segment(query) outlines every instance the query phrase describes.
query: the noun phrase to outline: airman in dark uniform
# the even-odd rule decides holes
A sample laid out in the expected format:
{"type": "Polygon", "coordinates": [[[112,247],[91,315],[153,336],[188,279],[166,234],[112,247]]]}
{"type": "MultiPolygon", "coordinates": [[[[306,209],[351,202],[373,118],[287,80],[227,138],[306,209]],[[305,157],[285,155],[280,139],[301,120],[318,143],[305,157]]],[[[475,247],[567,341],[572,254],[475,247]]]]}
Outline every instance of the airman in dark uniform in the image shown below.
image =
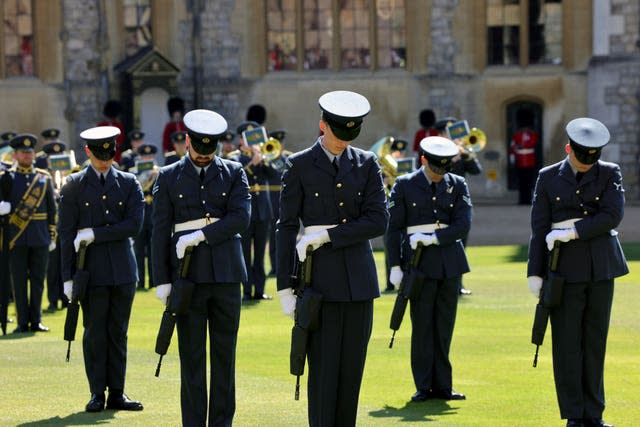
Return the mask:
{"type": "Polygon", "coordinates": [[[259,146],[255,145],[249,146],[241,135],[244,131],[253,129],[260,126],[255,122],[244,122],[237,127],[237,133],[240,137],[239,146],[240,151],[239,160],[247,174],[251,197],[251,221],[249,226],[242,234],[242,244],[244,257],[248,273],[248,279],[243,285],[244,300],[255,300],[272,299],[264,292],[266,279],[264,260],[271,222],[274,215],[269,192],[269,182],[281,174],[265,161],[259,146]]]}
{"type": "Polygon", "coordinates": [[[149,273],[149,288],[155,287],[153,280],[151,257],[151,247],[152,219],[153,187],[158,175],[159,169],[155,162],[155,156],[158,149],[155,145],[149,144],[143,144],[137,148],[138,156],[135,158],[140,162],[153,162],[153,166],[149,169],[143,170],[138,170],[143,163],[136,163],[136,167],[129,170],[134,171],[141,185],[145,199],[144,218],[141,230],[134,239],[134,251],[136,258],[138,273],[138,282],[137,289],[145,289],[147,265],[149,273]]]}
{"type": "Polygon", "coordinates": [[[144,144],[144,139],[145,133],[137,129],[131,131],[128,135],[130,142],[131,148],[123,152],[119,163],[120,169],[124,171],[128,171],[135,166],[136,161],[139,155],[138,150],[139,147],[144,144]]]}
{"type": "Polygon", "coordinates": [[[240,234],[249,224],[251,206],[246,175],[240,164],[234,161],[222,159],[214,154],[220,137],[227,128],[227,121],[220,115],[210,110],[195,110],[187,113],[183,119],[188,132],[187,140],[188,154],[178,162],[162,168],[154,188],[153,233],[152,231],[153,267],[158,298],[165,302],[178,275],[178,260],[183,258],[187,247],[194,246],[187,278],[195,284],[188,313],[176,316],[181,370],[181,398],[182,422],[184,426],[204,426],[209,418],[209,425],[231,426],[235,410],[235,355],[241,305],[240,282],[246,280],[246,270],[242,254],[240,234]],[[206,351],[207,327],[210,339],[210,393],[207,406],[206,351]]]}
{"type": "Polygon", "coordinates": [[[373,299],[380,296],[375,263],[369,240],[385,233],[388,218],[381,172],[375,154],[350,146],[361,130],[363,118],[371,109],[365,96],[349,91],[333,91],[320,96],[319,104],[323,113],[318,126],[323,134],[312,147],[289,156],[283,177],[277,237],[277,286],[283,313],[293,317],[296,301],[290,281],[296,251],[300,260],[305,259],[308,246],[313,249],[311,290],[322,295],[319,328],[309,334],[308,357],[309,368],[308,385],[308,417],[310,426],[355,426],[359,394],[373,318],[373,299]],[[303,237],[295,244],[301,220],[304,227],[303,237]]]}
{"type": "Polygon", "coordinates": [[[220,139],[220,143],[221,147],[219,147],[220,156],[225,159],[230,159],[234,160],[239,161],[240,151],[236,149],[236,145],[234,144],[235,134],[234,132],[227,130],[221,135],[220,139]]]}
{"type": "MultiPolygon", "coordinates": [[[[47,270],[47,296],[49,303],[47,311],[52,313],[58,309],[58,301],[62,302],[60,308],[65,308],[68,304],[68,299],[63,291],[63,284],[60,267],[61,263],[60,252],[60,245],[59,236],[57,236],[55,248],[49,252],[49,258],[47,270]]],[[[53,176],[53,171],[51,171],[49,163],[49,156],[54,155],[63,154],[66,149],[66,145],[63,141],[48,142],[42,147],[42,151],[45,155],[45,166],[53,176]]],[[[57,204],[59,201],[59,189],[54,178],[54,193],[57,204]]],[[[49,134],[56,129],[42,132],[44,134],[49,134]]]]}
{"type": "Polygon", "coordinates": [[[11,196],[12,179],[11,174],[6,173],[12,166],[10,140],[16,136],[16,132],[11,131],[0,133],[0,153],[2,153],[0,160],[0,318],[3,322],[3,327],[2,332],[6,335],[6,323],[11,320],[7,318],[8,306],[11,294],[11,285],[9,271],[8,242],[6,228],[6,224],[11,207],[11,203],[7,201],[11,196]]]}
{"type": "Polygon", "coordinates": [[[6,225],[9,254],[9,269],[14,292],[18,321],[18,325],[14,332],[41,331],[50,330],[41,323],[41,305],[48,260],[48,251],[55,245],[56,235],[56,205],[51,177],[47,171],[34,167],[34,150],[37,140],[34,135],[22,134],[14,137],[10,142],[16,163],[6,174],[11,177],[11,186],[10,197],[6,200],[11,206],[6,225]]]}
{"type": "Polygon", "coordinates": [[[561,304],[551,309],[554,375],[561,418],[567,419],[567,426],[576,427],[610,426],[601,420],[605,405],[604,381],[603,377],[606,345],[614,288],[614,279],[629,272],[615,229],[623,218],[625,198],[619,165],[599,160],[602,148],[609,142],[610,132],[601,122],[590,118],[578,118],[569,122],[565,128],[569,140],[564,149],[568,155],[565,160],[540,170],[535,188],[531,214],[531,235],[527,273],[530,290],[538,298],[543,280],[547,276],[549,252],[557,241],[561,242],[559,262],[556,271],[564,280],[561,304]]]}
{"type": "Polygon", "coordinates": [[[172,164],[180,160],[186,153],[186,131],[178,131],[171,134],[170,139],[173,146],[174,150],[165,153],[165,166],[172,164]]]}
{"type": "Polygon", "coordinates": [[[269,132],[269,136],[278,141],[281,145],[281,152],[279,157],[270,162],[270,166],[275,169],[278,173],[272,174],[268,181],[272,210],[274,214],[271,222],[269,242],[268,247],[271,270],[267,275],[275,277],[277,268],[276,245],[276,225],[280,210],[279,206],[281,186],[281,177],[285,167],[287,158],[294,153],[284,149],[284,140],[286,136],[286,130],[279,129],[269,132]]]}
{"type": "Polygon", "coordinates": [[[423,139],[420,145],[422,168],[412,173],[399,177],[396,181],[389,200],[390,221],[387,236],[387,243],[391,267],[390,281],[397,286],[401,283],[403,273],[401,259],[410,260],[419,242],[425,245],[417,269],[425,275],[425,280],[417,296],[410,302],[412,327],[411,354],[411,366],[417,391],[412,397],[412,401],[423,401],[429,399],[460,400],[466,398],[463,394],[455,392],[452,387],[452,370],[449,355],[457,308],[458,283],[462,274],[468,272],[469,268],[461,240],[468,232],[471,224],[472,206],[467,186],[463,177],[447,172],[458,151],[457,145],[445,137],[434,136],[423,139]]]}
{"type": "Polygon", "coordinates": [[[43,139],[43,143],[42,150],[36,153],[35,161],[34,165],[38,168],[43,169],[49,169],[48,160],[48,156],[52,153],[45,151],[44,147],[48,147],[48,151],[52,151],[53,147],[49,144],[60,142],[59,140],[60,130],[55,128],[50,128],[42,131],[41,135],[43,139]]]}
{"type": "Polygon", "coordinates": [[[70,299],[76,264],[76,253],[83,241],[87,244],[84,269],[90,274],[85,297],[81,302],[84,328],[83,345],[85,368],[91,394],[91,398],[85,408],[87,412],[99,412],[105,408],[105,390],[109,390],[106,408],[120,410],[143,410],[142,403],[129,399],[124,392],[127,350],[127,334],[137,278],[135,257],[129,240],[138,234],[143,220],[144,200],[140,185],[133,174],[120,171],[112,165],[116,150],[116,139],[120,132],[118,128],[111,126],[100,126],[83,131],[79,136],[86,142],[85,151],[91,164],[81,171],[70,175],[61,190],[59,224],[64,292],[70,299]]]}

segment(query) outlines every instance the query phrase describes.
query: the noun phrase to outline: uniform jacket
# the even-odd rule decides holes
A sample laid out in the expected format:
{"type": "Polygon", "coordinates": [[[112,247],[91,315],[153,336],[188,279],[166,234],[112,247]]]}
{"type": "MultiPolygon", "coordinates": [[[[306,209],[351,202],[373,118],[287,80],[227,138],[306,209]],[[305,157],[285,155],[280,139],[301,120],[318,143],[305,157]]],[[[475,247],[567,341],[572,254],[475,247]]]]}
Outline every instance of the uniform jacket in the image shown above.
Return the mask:
{"type": "Polygon", "coordinates": [[[341,154],[338,173],[334,169],[320,144],[322,136],[312,147],[289,157],[282,181],[279,219],[277,228],[278,290],[291,287],[289,280],[293,267],[296,239],[300,222],[306,227],[317,225],[338,225],[328,231],[331,241],[313,252],[312,271],[312,287],[323,295],[325,301],[360,301],[369,300],[379,296],[379,292],[376,269],[369,240],[384,234],[388,219],[381,171],[373,153],[350,146],[341,154]]]}
{"type": "Polygon", "coordinates": [[[532,232],[529,247],[528,276],[546,277],[548,270],[548,250],[545,239],[550,230],[552,224],[574,218],[582,218],[574,224],[579,238],[565,243],[561,244],[558,272],[568,282],[598,281],[611,279],[628,273],[626,261],[614,229],[622,221],[624,210],[624,190],[619,166],[613,163],[599,161],[577,182],[568,159],[540,170],[535,189],[531,213],[531,222],[532,232]]]}
{"type": "Polygon", "coordinates": [[[105,185],[101,185],[98,176],[92,167],[87,167],[81,171],[70,175],[61,190],[59,230],[61,243],[62,275],[63,281],[71,280],[75,271],[76,255],[73,243],[79,229],[92,228],[96,239],[87,247],[85,267],[90,273],[90,285],[96,286],[128,284],[137,281],[137,266],[130,239],[138,234],[143,220],[144,199],[140,185],[133,174],[120,171],[112,167],[107,175],[105,185]]]}
{"type": "Polygon", "coordinates": [[[248,156],[243,153],[239,155],[238,160],[243,166],[246,173],[251,195],[251,221],[270,221],[276,214],[271,202],[271,197],[267,188],[271,181],[280,181],[280,172],[269,165],[262,163],[255,165],[250,164],[252,156],[248,156]]]}
{"type": "Polygon", "coordinates": [[[154,283],[161,284],[172,283],[177,277],[177,268],[178,264],[175,245],[180,236],[194,231],[185,231],[173,234],[173,225],[193,220],[209,217],[221,219],[202,228],[206,241],[197,246],[192,255],[188,278],[197,283],[207,283],[222,282],[232,283],[246,281],[247,274],[241,247],[240,235],[248,226],[251,213],[250,199],[246,174],[239,163],[215,156],[202,182],[188,156],[184,156],[179,162],[161,168],[154,188],[152,246],[152,254],[154,283]]]}
{"type": "Polygon", "coordinates": [[[463,177],[449,173],[445,174],[442,181],[437,184],[435,194],[431,190],[428,179],[421,168],[411,173],[398,177],[390,195],[389,204],[390,218],[386,241],[390,266],[402,266],[402,259],[410,261],[410,252],[409,237],[406,233],[407,227],[416,225],[442,223],[449,226],[435,231],[439,244],[423,248],[420,262],[418,269],[429,278],[436,279],[454,278],[470,271],[461,240],[469,233],[472,216],[472,206],[467,186],[463,177]]]}
{"type": "Polygon", "coordinates": [[[509,151],[510,155],[514,156],[515,166],[518,168],[536,168],[536,155],[535,148],[538,142],[539,137],[537,132],[529,129],[521,129],[514,134],[511,142],[509,151]]]}
{"type": "MultiPolygon", "coordinates": [[[[57,209],[52,181],[49,173],[44,169],[33,168],[33,173],[26,174],[19,172],[12,168],[7,172],[11,177],[11,195],[9,200],[11,204],[12,212],[6,216],[7,222],[10,217],[18,206],[24,195],[27,189],[34,179],[37,173],[37,180],[45,182],[45,189],[46,193],[39,207],[35,210],[35,214],[40,216],[45,215],[47,219],[32,220],[15,242],[15,246],[27,246],[31,247],[44,246],[48,246],[51,241],[51,232],[55,230],[57,209]]],[[[9,241],[13,240],[16,231],[16,227],[8,227],[9,232],[7,237],[9,241]]]]}

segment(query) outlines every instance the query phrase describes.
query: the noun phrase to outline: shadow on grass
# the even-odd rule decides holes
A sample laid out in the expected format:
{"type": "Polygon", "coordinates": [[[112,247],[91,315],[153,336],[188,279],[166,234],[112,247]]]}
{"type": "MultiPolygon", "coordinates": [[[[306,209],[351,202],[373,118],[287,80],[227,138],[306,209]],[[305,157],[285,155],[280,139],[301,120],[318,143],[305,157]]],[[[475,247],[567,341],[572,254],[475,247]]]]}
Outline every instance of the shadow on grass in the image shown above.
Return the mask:
{"type": "Polygon", "coordinates": [[[0,340],[11,340],[24,339],[32,337],[36,335],[36,332],[29,331],[27,332],[17,333],[13,333],[12,330],[16,328],[13,325],[10,330],[9,326],[7,329],[7,334],[2,336],[0,336],[0,340]]]}
{"type": "Polygon", "coordinates": [[[416,403],[410,401],[406,403],[404,407],[398,408],[387,405],[382,409],[375,411],[370,411],[368,415],[378,418],[395,418],[395,421],[413,422],[421,421],[425,422],[432,421],[436,421],[432,416],[452,415],[456,413],[458,408],[449,406],[448,402],[440,400],[428,400],[430,401],[416,403]]]}
{"type": "Polygon", "coordinates": [[[18,427],[50,426],[90,425],[111,423],[114,418],[114,411],[110,410],[106,410],[98,413],[77,412],[64,417],[58,416],[17,424],[18,427]]]}

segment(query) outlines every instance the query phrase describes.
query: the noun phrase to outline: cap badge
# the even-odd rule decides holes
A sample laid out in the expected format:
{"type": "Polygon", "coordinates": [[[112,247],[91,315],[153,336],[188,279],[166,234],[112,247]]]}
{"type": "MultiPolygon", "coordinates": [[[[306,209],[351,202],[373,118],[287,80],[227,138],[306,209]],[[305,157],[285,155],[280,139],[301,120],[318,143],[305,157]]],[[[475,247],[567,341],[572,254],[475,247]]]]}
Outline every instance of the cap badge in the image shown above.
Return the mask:
{"type": "Polygon", "coordinates": [[[53,151],[55,152],[59,152],[61,149],[62,148],[58,145],[54,145],[53,147],[53,151]]]}
{"type": "Polygon", "coordinates": [[[151,148],[149,147],[145,147],[145,153],[149,153],[151,152],[151,148]]]}
{"type": "Polygon", "coordinates": [[[207,137],[201,139],[202,143],[209,143],[210,141],[211,140],[207,137]]]}
{"type": "Polygon", "coordinates": [[[449,159],[443,159],[439,162],[442,164],[446,164],[448,160],[449,159]]]}
{"type": "Polygon", "coordinates": [[[597,152],[597,151],[596,149],[592,149],[588,151],[589,154],[593,154],[597,152]]]}
{"type": "Polygon", "coordinates": [[[29,147],[31,146],[31,142],[30,140],[25,138],[23,141],[24,146],[29,147]]]}
{"type": "Polygon", "coordinates": [[[101,146],[105,149],[108,149],[110,145],[109,143],[105,143],[101,146]]]}
{"type": "Polygon", "coordinates": [[[252,125],[248,125],[246,129],[248,130],[252,130],[254,127],[252,125]]]}
{"type": "Polygon", "coordinates": [[[350,121],[346,123],[347,128],[352,128],[355,124],[355,122],[354,121],[350,121]]]}

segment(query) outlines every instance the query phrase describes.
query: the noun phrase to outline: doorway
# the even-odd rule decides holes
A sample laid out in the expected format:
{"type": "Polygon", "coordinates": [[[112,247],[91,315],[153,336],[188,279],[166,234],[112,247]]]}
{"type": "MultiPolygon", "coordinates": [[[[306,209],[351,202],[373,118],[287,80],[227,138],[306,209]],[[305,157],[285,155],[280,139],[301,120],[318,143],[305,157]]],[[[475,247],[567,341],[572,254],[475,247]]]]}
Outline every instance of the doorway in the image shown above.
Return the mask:
{"type": "MultiPolygon", "coordinates": [[[[543,163],[543,120],[542,116],[543,110],[542,105],[538,103],[530,101],[517,101],[507,105],[506,112],[506,124],[507,128],[506,149],[506,153],[509,153],[512,138],[519,128],[518,117],[526,117],[530,118],[529,127],[538,133],[539,140],[535,147],[536,163],[536,171],[542,167],[543,163]]],[[[510,190],[518,190],[518,180],[515,165],[507,161],[507,188],[510,190]]]]}

